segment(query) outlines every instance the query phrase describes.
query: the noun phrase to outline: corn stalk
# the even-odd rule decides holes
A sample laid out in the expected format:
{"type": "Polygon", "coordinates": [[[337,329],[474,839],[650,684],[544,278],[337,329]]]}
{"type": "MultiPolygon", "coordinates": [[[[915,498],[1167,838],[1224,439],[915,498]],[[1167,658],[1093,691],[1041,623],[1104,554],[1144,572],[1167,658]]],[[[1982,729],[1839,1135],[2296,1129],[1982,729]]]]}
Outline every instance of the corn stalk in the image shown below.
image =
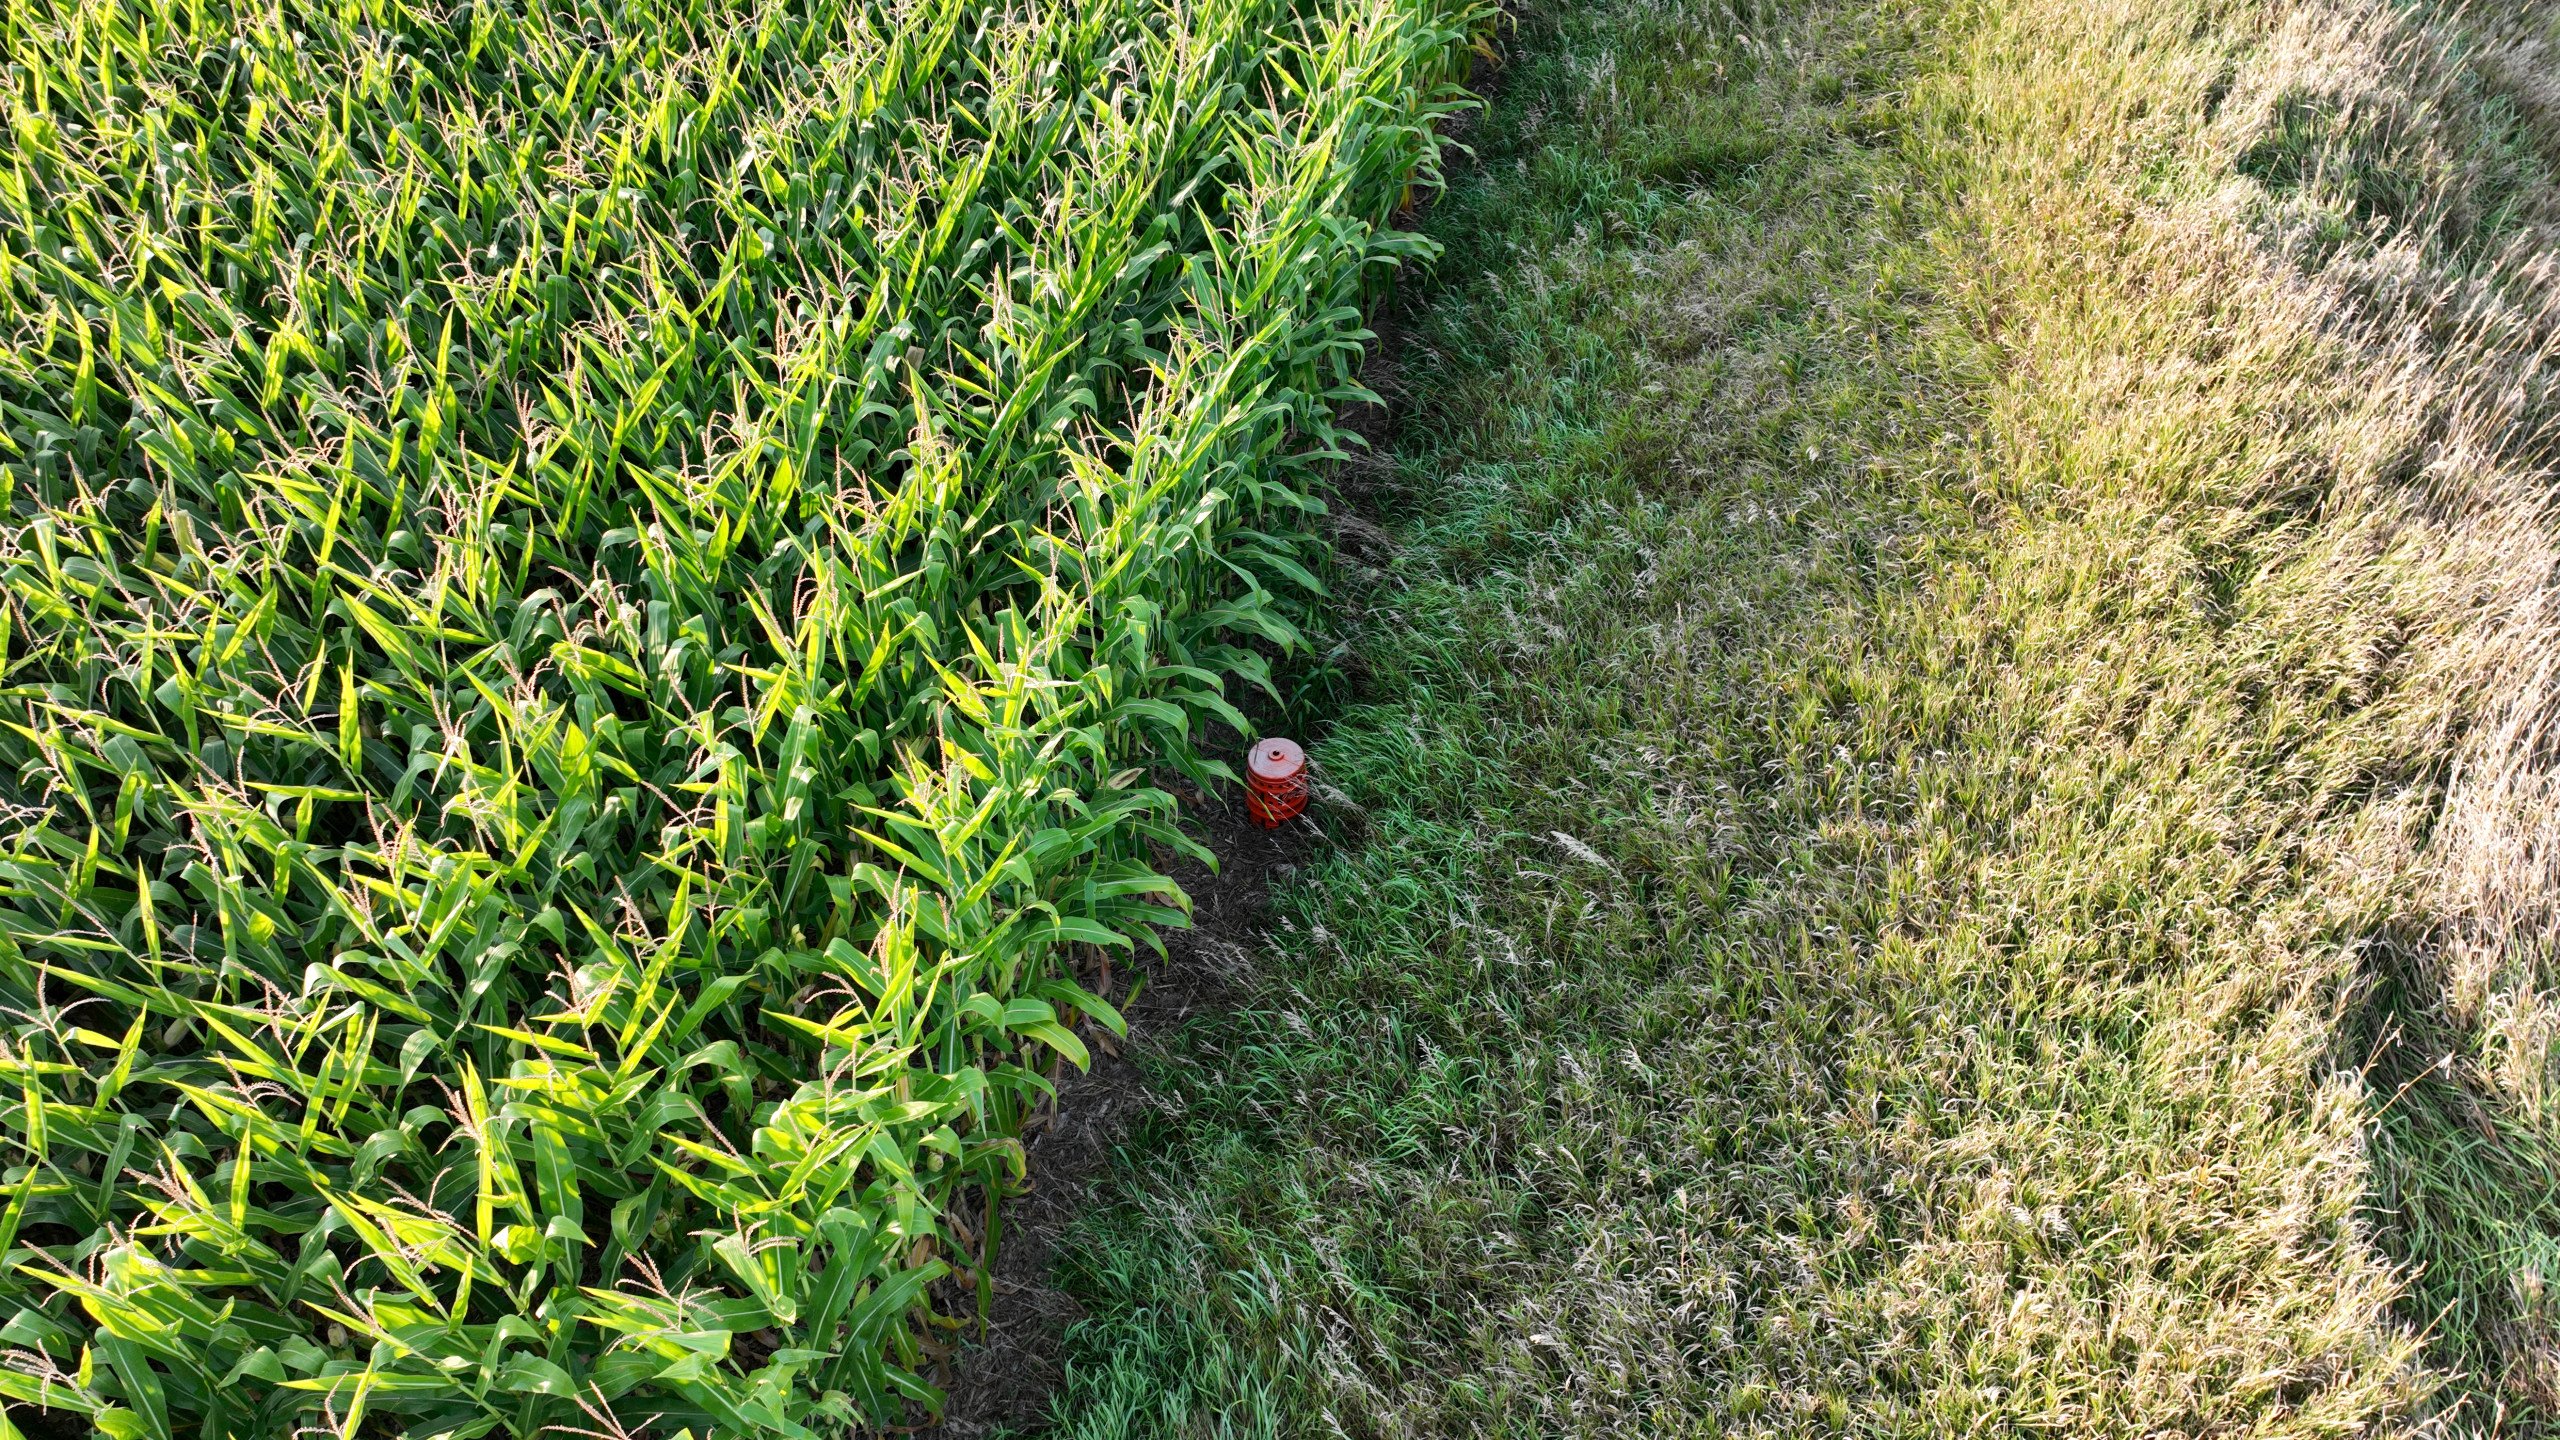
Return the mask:
{"type": "Polygon", "coordinates": [[[1481,11],[1475,0],[1103,0],[1005,9],[928,0],[0,0],[0,113],[0,839],[0,1395],[125,1437],[642,1432],[799,1436],[887,1422],[940,1401],[926,1374],[985,1287],[997,1197],[1022,1178],[1021,1123],[1114,1009],[1078,981],[1080,953],[1148,944],[1188,908],[1156,857],[1195,848],[1145,767],[1232,779],[1194,740],[1299,639],[1316,468],[1338,453],[1376,273],[1425,249],[1385,224],[1407,186],[1428,183],[1481,11]]]}

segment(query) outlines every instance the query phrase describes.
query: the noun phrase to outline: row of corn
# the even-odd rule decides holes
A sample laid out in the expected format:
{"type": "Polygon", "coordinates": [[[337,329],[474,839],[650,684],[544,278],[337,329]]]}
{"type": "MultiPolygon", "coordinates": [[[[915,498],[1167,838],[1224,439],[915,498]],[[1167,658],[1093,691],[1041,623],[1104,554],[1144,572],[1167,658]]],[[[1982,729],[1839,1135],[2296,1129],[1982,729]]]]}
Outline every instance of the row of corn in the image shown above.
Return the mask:
{"type": "Polygon", "coordinates": [[[1289,646],[1315,580],[1304,540],[1380,271],[1420,246],[1385,226],[1407,185],[1428,180],[1481,11],[1457,0],[0,0],[0,1394],[19,1421],[123,1437],[847,1434],[934,1408],[936,1361],[985,1306],[1001,1196],[1023,1178],[1022,1124],[1116,1015],[1087,964],[1185,915],[1160,858],[1189,847],[1153,774],[1223,775],[1194,743],[1289,646]]]}

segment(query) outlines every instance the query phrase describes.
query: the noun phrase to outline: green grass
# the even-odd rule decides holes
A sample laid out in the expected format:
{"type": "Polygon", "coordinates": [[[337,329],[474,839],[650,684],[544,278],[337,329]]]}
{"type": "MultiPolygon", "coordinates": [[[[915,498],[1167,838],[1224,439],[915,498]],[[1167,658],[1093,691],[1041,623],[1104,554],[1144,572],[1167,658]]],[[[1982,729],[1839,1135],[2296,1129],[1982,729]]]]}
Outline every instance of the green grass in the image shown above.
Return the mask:
{"type": "Polygon", "coordinates": [[[1152,847],[1184,843],[1142,764],[1223,775],[1194,743],[1291,646],[1315,590],[1307,523],[1379,274],[1428,247],[1384,223],[1435,162],[1479,14],[1438,0],[995,7],[900,1],[10,0],[0,22],[0,1074],[0,1391],[15,1417],[127,1437],[623,1433],[795,1436],[894,1422],[938,1401],[929,1373],[986,1301],[999,1198],[1023,1179],[1018,1127],[1113,1007],[1078,981],[1184,910],[1152,847]]]}
{"type": "Polygon", "coordinates": [[[1285,884],[1242,1003],[1153,1051],[1160,1104],[1063,1262],[1079,1322],[1058,1435],[2547,1434],[2555,1407],[2552,1013],[2550,666],[2553,275],[2535,257],[2560,148],[2542,63],[2560,21],[2333,0],[1614,1],[1531,13],[1471,168],[1426,221],[1447,255],[1407,308],[1392,459],[1362,491],[1400,546],[1380,569],[1343,566],[1344,617],[1364,678],[1314,758],[1362,818],[1285,884]]]}

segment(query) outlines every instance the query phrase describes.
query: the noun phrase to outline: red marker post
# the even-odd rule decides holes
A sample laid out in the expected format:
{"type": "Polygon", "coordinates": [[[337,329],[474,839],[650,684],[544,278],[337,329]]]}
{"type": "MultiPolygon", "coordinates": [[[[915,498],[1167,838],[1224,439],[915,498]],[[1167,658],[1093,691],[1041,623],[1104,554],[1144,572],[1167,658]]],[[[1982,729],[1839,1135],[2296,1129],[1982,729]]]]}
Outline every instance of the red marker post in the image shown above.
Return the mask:
{"type": "Polygon", "coordinates": [[[1246,805],[1249,816],[1264,829],[1273,829],[1303,813],[1310,790],[1306,758],[1300,745],[1282,737],[1257,740],[1249,754],[1246,805]]]}

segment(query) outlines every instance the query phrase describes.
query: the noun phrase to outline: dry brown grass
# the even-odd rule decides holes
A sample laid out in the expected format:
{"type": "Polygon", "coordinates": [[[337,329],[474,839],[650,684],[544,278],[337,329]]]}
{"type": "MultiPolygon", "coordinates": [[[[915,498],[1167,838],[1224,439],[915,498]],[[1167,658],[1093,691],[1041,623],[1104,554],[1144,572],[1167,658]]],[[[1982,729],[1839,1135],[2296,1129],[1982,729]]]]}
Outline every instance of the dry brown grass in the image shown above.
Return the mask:
{"type": "MultiPolygon", "coordinates": [[[[2463,1428],[2539,1428],[2560,1410],[2560,1338],[2546,1304],[2560,1121],[2553,1099],[2560,919],[2560,750],[2560,602],[2552,488],[2560,447],[2551,365],[2560,339],[2560,273],[2549,256],[2560,201],[2548,7],[2490,17],[2363,0],[2295,0],[2278,6],[2015,4],[1986,26],[1967,90],[2017,159],[1977,212],[1989,237],[2020,241],[2009,272],[2046,316],[2117,306],[2152,329],[2121,355],[2143,382],[2065,409],[2070,423],[2136,431],[2154,448],[2245,429],[2245,439],[2193,473],[2198,483],[2259,498],[2259,574],[2296,577],[2260,593],[2284,606],[2260,632],[2298,637],[2293,663],[2333,669],[2335,696],[2373,740],[2346,748],[2358,769],[2326,782],[2373,793],[2372,813],[2398,815],[2363,847],[2314,846],[2303,859],[2344,869],[2333,888],[2378,885],[2389,897],[2348,938],[2357,954],[2341,979],[2363,1014],[2337,1024],[2333,1064],[2369,1072],[2378,1237],[2416,1288],[2400,1313],[2431,1326],[2428,1360],[2454,1380],[2439,1422],[2463,1428]]],[[[2140,473],[2177,473],[2138,446],[2092,458],[2140,473]]],[[[2093,354],[2085,334],[2051,342],[2062,367],[2093,354]]]]}

